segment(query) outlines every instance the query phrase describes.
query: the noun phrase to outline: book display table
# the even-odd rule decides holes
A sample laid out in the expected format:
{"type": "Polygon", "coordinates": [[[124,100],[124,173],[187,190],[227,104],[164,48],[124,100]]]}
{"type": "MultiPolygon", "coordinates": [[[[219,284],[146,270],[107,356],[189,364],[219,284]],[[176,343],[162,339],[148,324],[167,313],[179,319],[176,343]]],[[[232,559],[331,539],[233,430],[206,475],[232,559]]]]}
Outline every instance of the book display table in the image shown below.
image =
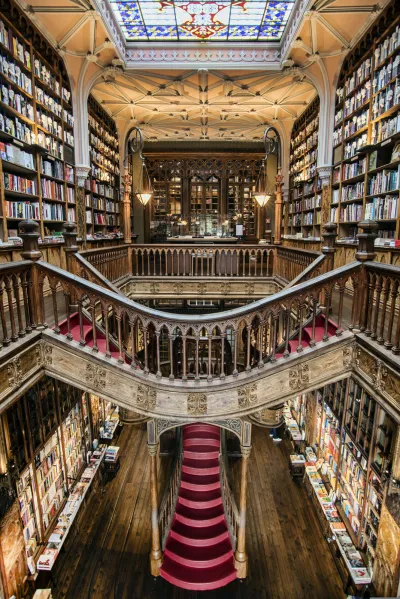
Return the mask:
{"type": "Polygon", "coordinates": [[[289,456],[289,470],[292,478],[301,478],[304,476],[305,468],[305,464],[306,462],[304,456],[300,454],[294,454],[289,456]]]}

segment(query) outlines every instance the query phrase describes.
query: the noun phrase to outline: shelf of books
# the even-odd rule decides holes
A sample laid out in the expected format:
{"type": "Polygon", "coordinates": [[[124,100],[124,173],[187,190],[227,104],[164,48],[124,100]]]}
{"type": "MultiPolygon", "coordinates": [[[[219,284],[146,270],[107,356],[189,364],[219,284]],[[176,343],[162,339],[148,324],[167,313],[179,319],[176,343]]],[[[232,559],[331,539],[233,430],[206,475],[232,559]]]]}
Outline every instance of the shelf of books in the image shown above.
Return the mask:
{"type": "Polygon", "coordinates": [[[317,173],[318,133],[319,127],[319,98],[317,97],[297,120],[294,125],[291,137],[290,148],[289,191],[289,201],[285,204],[283,217],[284,239],[306,239],[320,240],[321,213],[321,201],[322,197],[321,186],[317,173]]]}
{"type": "Polygon", "coordinates": [[[89,96],[88,104],[89,110],[89,133],[91,172],[85,183],[86,224],[87,238],[92,238],[110,233],[119,228],[120,224],[120,183],[118,134],[114,121],[97,102],[93,97],[89,96]]]}
{"type": "Polygon", "coordinates": [[[81,419],[80,409],[77,403],[72,409],[62,424],[62,429],[64,440],[65,461],[67,481],[68,486],[72,486],[74,481],[77,479],[84,463],[85,447],[83,441],[85,437],[83,433],[81,419]]]}
{"type": "Polygon", "coordinates": [[[375,41],[371,44],[371,36],[367,35],[349,56],[344,63],[336,92],[336,99],[333,140],[333,161],[332,194],[330,220],[339,224],[339,241],[354,241],[358,230],[357,223],[365,218],[379,222],[378,245],[389,245],[399,238],[400,228],[399,196],[400,176],[400,17],[392,19],[387,16],[373,30],[372,37],[375,41]],[[377,28],[386,27],[384,31],[377,28]]]}
{"type": "Polygon", "coordinates": [[[3,14],[0,20],[0,113],[1,194],[0,239],[4,242],[18,235],[18,223],[28,217],[39,221],[42,241],[53,235],[59,235],[64,221],[76,222],[73,116],[70,86],[62,63],[54,50],[45,53],[52,65],[44,58],[32,43],[24,38],[3,14]]]}

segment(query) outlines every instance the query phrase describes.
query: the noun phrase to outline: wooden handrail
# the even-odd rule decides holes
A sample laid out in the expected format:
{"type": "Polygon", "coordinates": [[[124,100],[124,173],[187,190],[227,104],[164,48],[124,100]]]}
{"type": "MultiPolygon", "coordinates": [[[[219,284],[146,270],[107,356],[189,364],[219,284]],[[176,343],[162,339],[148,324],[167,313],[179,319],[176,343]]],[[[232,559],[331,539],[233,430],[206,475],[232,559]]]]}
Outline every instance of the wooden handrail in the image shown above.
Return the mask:
{"type": "Polygon", "coordinates": [[[240,515],[230,483],[229,470],[229,466],[226,447],[225,431],[221,429],[220,466],[220,477],[221,493],[223,501],[225,515],[230,536],[233,550],[236,550],[237,535],[240,522],[240,515]]]}
{"type": "Polygon", "coordinates": [[[177,427],[178,443],[177,451],[172,469],[170,478],[166,486],[159,510],[159,525],[162,550],[164,550],[175,512],[180,487],[182,470],[183,452],[182,429],[177,427]]]}

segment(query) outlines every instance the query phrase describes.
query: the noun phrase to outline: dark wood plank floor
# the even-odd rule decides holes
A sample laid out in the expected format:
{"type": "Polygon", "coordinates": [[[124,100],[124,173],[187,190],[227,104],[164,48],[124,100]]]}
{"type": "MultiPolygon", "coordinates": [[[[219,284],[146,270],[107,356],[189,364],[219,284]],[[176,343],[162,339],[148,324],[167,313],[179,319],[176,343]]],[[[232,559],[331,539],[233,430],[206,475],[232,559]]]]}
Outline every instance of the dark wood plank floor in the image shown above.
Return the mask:
{"type": "MultiPolygon", "coordinates": [[[[68,555],[62,556],[62,572],[53,588],[53,599],[222,599],[228,598],[241,599],[343,599],[344,595],[340,579],[310,503],[300,482],[293,482],[289,476],[285,443],[275,444],[265,430],[255,428],[249,472],[247,545],[249,557],[249,576],[244,582],[236,581],[219,591],[198,593],[185,591],[171,586],[161,578],[153,579],[149,573],[150,527],[149,494],[149,473],[145,431],[126,427],[120,436],[121,456],[121,468],[115,480],[107,485],[104,495],[94,493],[87,508],[87,516],[74,546],[68,555]]],[[[239,459],[232,466],[234,485],[238,487],[239,459]]],[[[160,476],[160,486],[164,487],[169,461],[160,476]]]]}

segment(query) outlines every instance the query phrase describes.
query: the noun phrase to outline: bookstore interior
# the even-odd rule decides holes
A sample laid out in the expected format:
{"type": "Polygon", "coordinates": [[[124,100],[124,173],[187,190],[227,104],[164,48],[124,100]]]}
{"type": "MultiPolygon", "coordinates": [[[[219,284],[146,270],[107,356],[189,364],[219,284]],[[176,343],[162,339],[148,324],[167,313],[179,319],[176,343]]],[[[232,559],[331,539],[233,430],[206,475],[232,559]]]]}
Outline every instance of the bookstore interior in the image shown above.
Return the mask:
{"type": "Polygon", "coordinates": [[[0,6],[0,599],[157,599],[163,597],[243,597],[299,599],[343,599],[355,597],[400,597],[400,0],[356,0],[347,6],[340,0],[192,0],[67,0],[63,2],[4,0],[0,6]]]}

